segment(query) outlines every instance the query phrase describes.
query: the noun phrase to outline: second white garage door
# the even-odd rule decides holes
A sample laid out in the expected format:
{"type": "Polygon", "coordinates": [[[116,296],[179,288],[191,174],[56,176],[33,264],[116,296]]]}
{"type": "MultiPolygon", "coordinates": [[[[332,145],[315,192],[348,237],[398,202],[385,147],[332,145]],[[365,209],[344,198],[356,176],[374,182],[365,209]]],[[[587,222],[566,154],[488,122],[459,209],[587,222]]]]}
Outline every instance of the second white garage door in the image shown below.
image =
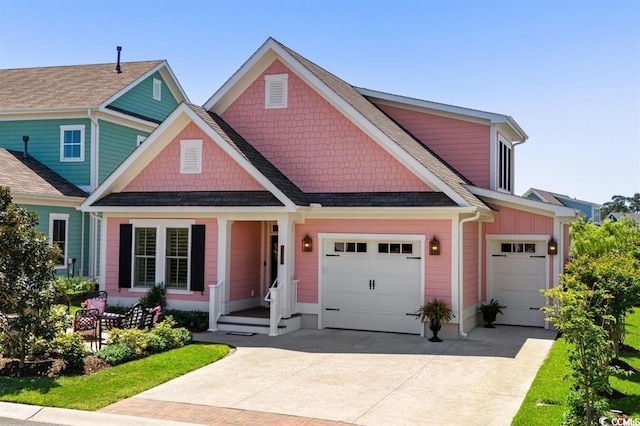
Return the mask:
{"type": "Polygon", "coordinates": [[[496,323],[502,324],[544,327],[545,323],[545,314],[539,310],[545,304],[545,298],[539,291],[546,288],[546,280],[548,268],[545,250],[546,243],[538,241],[492,241],[491,246],[490,297],[498,300],[501,305],[508,306],[503,311],[505,315],[498,315],[496,323]]]}
{"type": "Polygon", "coordinates": [[[421,303],[421,241],[346,239],[326,239],[323,245],[322,279],[323,293],[324,327],[420,334],[421,325],[414,315],[421,303]]]}

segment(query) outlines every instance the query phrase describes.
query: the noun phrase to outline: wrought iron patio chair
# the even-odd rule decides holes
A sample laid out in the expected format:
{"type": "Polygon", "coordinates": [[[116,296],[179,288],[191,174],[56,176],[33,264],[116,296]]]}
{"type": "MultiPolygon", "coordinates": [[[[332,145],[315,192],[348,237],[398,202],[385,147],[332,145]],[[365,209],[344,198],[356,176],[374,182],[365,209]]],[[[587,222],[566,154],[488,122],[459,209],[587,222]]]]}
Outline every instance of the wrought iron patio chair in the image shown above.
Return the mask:
{"type": "Polygon", "coordinates": [[[73,323],[73,331],[79,333],[84,339],[89,341],[91,350],[93,350],[94,343],[98,348],[99,344],[99,313],[98,309],[91,309],[83,308],[76,311],[73,323]]]}

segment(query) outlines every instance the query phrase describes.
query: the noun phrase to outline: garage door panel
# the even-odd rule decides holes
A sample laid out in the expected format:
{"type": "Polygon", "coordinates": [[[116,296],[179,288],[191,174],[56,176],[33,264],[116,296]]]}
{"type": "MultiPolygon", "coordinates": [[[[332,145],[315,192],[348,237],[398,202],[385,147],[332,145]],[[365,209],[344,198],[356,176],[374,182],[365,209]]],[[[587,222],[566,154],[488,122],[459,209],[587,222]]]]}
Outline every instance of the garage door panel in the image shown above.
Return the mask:
{"type": "Polygon", "coordinates": [[[376,330],[388,332],[409,333],[420,334],[420,327],[421,323],[413,316],[402,315],[397,313],[375,312],[373,321],[376,330]]]}
{"type": "Polygon", "coordinates": [[[545,326],[544,315],[539,308],[545,305],[545,299],[539,291],[546,287],[547,261],[543,254],[545,247],[544,243],[539,242],[527,242],[530,248],[534,243],[536,247],[536,253],[505,253],[501,251],[503,246],[512,244],[508,242],[493,243],[492,247],[491,270],[491,296],[507,307],[503,310],[504,314],[498,316],[496,323],[501,324],[537,326],[545,326]]]}
{"type": "MultiPolygon", "coordinates": [[[[407,316],[406,313],[415,313],[420,304],[421,284],[420,280],[422,263],[419,257],[420,245],[414,242],[410,243],[404,242],[403,250],[410,248],[412,259],[408,259],[407,253],[391,252],[391,243],[387,243],[388,252],[379,252],[378,241],[366,241],[366,251],[345,253],[336,253],[337,247],[354,247],[354,244],[342,243],[331,239],[323,244],[325,250],[322,269],[324,320],[324,325],[328,327],[413,333],[420,333],[419,321],[413,316],[407,316]]],[[[364,242],[358,248],[364,249],[364,242]]],[[[397,248],[399,243],[392,243],[397,248]]]]}

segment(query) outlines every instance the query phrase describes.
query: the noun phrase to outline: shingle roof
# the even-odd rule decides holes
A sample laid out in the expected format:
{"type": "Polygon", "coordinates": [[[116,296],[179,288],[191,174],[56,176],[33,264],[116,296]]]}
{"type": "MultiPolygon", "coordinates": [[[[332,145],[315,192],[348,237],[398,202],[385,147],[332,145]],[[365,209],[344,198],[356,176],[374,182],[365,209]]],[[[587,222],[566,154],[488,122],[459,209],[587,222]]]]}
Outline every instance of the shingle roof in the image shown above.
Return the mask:
{"type": "Polygon", "coordinates": [[[456,203],[445,194],[440,192],[351,192],[349,193],[311,193],[307,194],[308,198],[311,203],[316,203],[320,204],[324,207],[443,207],[456,206],[456,203]]]}
{"type": "Polygon", "coordinates": [[[122,74],[114,72],[115,64],[101,64],[14,69],[6,69],[0,70],[0,111],[7,111],[59,107],[90,107],[99,105],[149,71],[164,61],[154,61],[128,62],[121,63],[122,74]]]}
{"type": "MultiPolygon", "coordinates": [[[[553,204],[560,205],[564,205],[554,196],[559,194],[557,194],[551,193],[551,192],[538,189],[533,189],[537,195],[538,194],[541,197],[543,202],[544,201],[553,204]]],[[[567,198],[569,197],[567,196],[563,196],[567,198]]]]}
{"type": "Polygon", "coordinates": [[[188,104],[191,109],[197,114],[231,146],[254,166],[293,202],[297,205],[309,205],[308,201],[304,193],[278,169],[271,163],[221,118],[217,114],[208,112],[203,108],[199,106],[188,104]]]}
{"type": "Polygon", "coordinates": [[[179,192],[132,192],[112,193],[94,203],[93,206],[123,207],[145,207],[149,206],[158,207],[244,207],[271,206],[280,206],[284,205],[269,191],[181,191],[179,192]]]}
{"type": "Polygon", "coordinates": [[[35,195],[81,197],[86,198],[87,194],[83,191],[41,163],[31,157],[25,160],[22,152],[10,151],[0,148],[0,180],[0,185],[10,187],[13,193],[17,193],[35,195]]]}
{"type": "Polygon", "coordinates": [[[488,206],[463,186],[471,183],[460,175],[441,160],[427,147],[412,135],[402,128],[356,90],[354,87],[283,45],[274,40],[278,44],[321,81],[349,104],[364,117],[391,139],[401,148],[429,170],[471,205],[486,210],[488,206]]]}

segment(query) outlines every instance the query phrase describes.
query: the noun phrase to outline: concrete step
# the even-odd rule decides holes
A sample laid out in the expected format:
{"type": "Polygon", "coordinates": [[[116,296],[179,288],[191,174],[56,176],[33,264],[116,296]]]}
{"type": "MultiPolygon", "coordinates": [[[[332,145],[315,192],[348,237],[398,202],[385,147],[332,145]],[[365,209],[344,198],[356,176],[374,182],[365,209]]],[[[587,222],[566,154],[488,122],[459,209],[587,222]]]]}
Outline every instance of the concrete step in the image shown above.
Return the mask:
{"type": "MultiPolygon", "coordinates": [[[[225,331],[250,332],[261,334],[269,334],[270,328],[269,319],[264,318],[246,317],[226,315],[222,315],[218,321],[218,330],[225,331]]],[[[281,320],[278,326],[278,334],[282,335],[301,328],[301,316],[297,314],[289,318],[281,320]]]]}

